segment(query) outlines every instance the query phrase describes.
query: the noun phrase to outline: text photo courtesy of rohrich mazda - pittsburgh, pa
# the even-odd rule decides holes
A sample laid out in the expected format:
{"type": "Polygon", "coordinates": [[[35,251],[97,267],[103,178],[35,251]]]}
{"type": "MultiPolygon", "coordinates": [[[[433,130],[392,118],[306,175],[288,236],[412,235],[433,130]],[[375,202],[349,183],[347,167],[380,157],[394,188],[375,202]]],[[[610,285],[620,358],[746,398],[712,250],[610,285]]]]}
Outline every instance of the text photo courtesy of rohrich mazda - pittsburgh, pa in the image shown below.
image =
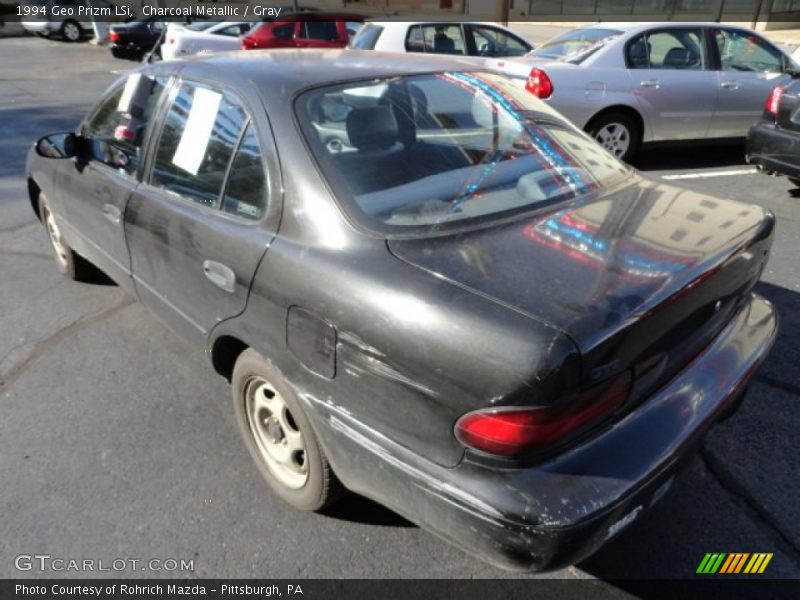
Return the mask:
{"type": "Polygon", "coordinates": [[[800,9],[785,1],[677,0],[577,3],[511,0],[427,3],[414,0],[294,1],[0,0],[0,399],[0,508],[0,590],[10,598],[232,596],[528,598],[532,595],[577,597],[796,597],[800,577],[797,430],[800,420],[800,86],[800,9]]]}

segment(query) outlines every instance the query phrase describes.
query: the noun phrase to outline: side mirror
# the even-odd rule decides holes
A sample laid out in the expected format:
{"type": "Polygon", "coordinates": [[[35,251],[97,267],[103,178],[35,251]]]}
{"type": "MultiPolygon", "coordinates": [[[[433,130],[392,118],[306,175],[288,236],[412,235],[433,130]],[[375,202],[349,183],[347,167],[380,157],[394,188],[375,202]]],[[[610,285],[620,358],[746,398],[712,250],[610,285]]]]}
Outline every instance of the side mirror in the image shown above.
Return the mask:
{"type": "Polygon", "coordinates": [[[35,148],[38,155],[47,158],[70,158],[76,156],[78,152],[79,143],[78,138],[73,132],[63,133],[52,134],[41,138],[35,143],[35,148]]]}

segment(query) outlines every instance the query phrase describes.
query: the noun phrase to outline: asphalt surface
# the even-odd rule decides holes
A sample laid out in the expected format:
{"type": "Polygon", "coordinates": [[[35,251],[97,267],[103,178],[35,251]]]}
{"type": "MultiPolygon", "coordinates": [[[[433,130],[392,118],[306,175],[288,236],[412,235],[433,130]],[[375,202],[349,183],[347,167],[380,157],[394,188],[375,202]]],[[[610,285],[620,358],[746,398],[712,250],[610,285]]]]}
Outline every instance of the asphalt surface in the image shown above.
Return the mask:
{"type": "MultiPolygon", "coordinates": [[[[221,577],[399,577],[482,578],[517,577],[471,558],[372,502],[352,495],[324,515],[299,513],[285,505],[262,483],[236,432],[226,382],[214,374],[200,348],[189,348],[114,285],[69,283],[58,274],[43,230],[31,212],[23,178],[24,156],[32,141],[44,134],[71,129],[120,70],[131,66],[98,47],[26,38],[0,40],[0,511],[0,577],[82,576],[75,572],[18,571],[13,563],[19,554],[44,554],[65,558],[194,560],[193,570],[172,573],[132,570],[117,574],[136,576],[221,577]]],[[[545,577],[614,579],[691,577],[705,552],[774,552],[767,576],[800,578],[800,458],[795,436],[800,424],[800,193],[785,179],[754,174],[744,163],[741,146],[649,151],[637,163],[651,178],[694,176],[673,183],[718,196],[759,204],[774,211],[778,219],[775,247],[759,291],[777,306],[782,318],[780,338],[739,413],[710,433],[701,452],[678,478],[669,495],[588,561],[545,577]]]]}

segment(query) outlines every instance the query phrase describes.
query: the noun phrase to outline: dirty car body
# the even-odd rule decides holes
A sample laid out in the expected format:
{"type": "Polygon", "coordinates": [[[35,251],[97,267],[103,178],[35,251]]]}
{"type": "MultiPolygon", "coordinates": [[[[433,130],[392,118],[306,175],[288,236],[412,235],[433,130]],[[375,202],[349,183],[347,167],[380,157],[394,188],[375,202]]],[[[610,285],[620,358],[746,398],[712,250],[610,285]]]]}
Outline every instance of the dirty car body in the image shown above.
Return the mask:
{"type": "Polygon", "coordinates": [[[207,348],[215,369],[229,379],[237,359],[247,347],[268,358],[296,393],[339,481],[483,559],[510,569],[545,570],[576,562],[598,548],[665,493],[676,470],[712,425],[735,408],[751,375],[765,357],[776,333],[776,316],[770,304],[751,292],[767,261],[775,218],[760,208],[649,182],[605,152],[585,134],[501,75],[474,71],[474,64],[457,59],[397,55],[389,61],[375,52],[285,51],[225,55],[152,65],[138,72],[153,82],[135,144],[115,142],[113,113],[126,84],[119,81],[78,129],[83,155],[51,160],[32,150],[27,167],[31,199],[45,195],[63,237],[76,250],[128,289],[195,349],[207,348]],[[199,113],[219,115],[204,159],[192,152],[199,113]],[[223,155],[226,136],[240,147],[218,172],[209,166],[223,155]]]}

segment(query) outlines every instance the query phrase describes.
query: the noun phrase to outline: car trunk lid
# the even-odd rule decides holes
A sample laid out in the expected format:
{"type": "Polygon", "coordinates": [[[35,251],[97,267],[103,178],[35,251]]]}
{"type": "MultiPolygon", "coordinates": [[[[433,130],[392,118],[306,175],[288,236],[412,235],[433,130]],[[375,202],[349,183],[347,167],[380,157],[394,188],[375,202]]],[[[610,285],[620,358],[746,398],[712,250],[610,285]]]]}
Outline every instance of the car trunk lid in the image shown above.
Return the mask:
{"type": "Polygon", "coordinates": [[[710,197],[688,190],[635,179],[634,183],[606,195],[589,198],[527,218],[478,230],[418,239],[392,239],[387,243],[394,256],[451,282],[556,327],[571,337],[582,353],[582,388],[587,389],[629,370],[634,380],[632,398],[642,397],[667,380],[702,350],[721,330],[747,298],[765,266],[775,219],[759,207],[710,197]]]}

